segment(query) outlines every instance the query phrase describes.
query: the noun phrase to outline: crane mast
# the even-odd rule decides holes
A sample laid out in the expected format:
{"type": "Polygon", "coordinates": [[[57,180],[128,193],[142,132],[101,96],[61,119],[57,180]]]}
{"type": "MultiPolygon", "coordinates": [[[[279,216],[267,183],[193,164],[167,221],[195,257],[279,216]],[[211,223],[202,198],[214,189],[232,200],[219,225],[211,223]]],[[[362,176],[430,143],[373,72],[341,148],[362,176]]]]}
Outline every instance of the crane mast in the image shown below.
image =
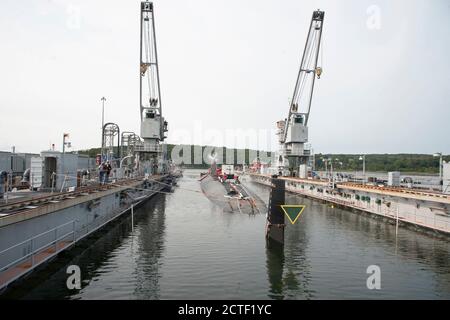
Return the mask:
{"type": "Polygon", "coordinates": [[[277,161],[279,170],[285,175],[295,175],[300,165],[307,165],[311,155],[310,150],[305,150],[305,145],[308,141],[308,128],[307,126],[310,114],[314,87],[316,75],[319,79],[322,73],[322,68],[318,66],[318,62],[321,42],[324,17],[324,11],[317,10],[313,12],[311,21],[295,86],[293,94],[290,103],[288,117],[284,120],[278,121],[277,123],[279,142],[279,153],[277,161]]]}
{"type": "Polygon", "coordinates": [[[167,131],[164,125],[164,119],[162,116],[162,110],[158,61],[156,41],[155,24],[153,2],[141,2],[141,26],[140,31],[141,35],[140,46],[140,98],[141,136],[144,140],[144,146],[157,146],[159,142],[165,140],[164,132],[167,131]]]}
{"type": "MultiPolygon", "coordinates": [[[[156,41],[155,23],[154,14],[154,7],[152,2],[145,1],[141,2],[140,27],[140,66],[139,70],[140,88],[140,116],[141,120],[140,135],[143,140],[143,144],[136,150],[141,161],[151,161],[151,167],[156,169],[164,156],[163,146],[159,143],[164,141],[167,130],[167,124],[162,115],[162,109],[158,61],[156,41]]],[[[151,171],[155,174],[155,169],[151,171]]],[[[161,167],[157,171],[161,171],[161,167]]]]}

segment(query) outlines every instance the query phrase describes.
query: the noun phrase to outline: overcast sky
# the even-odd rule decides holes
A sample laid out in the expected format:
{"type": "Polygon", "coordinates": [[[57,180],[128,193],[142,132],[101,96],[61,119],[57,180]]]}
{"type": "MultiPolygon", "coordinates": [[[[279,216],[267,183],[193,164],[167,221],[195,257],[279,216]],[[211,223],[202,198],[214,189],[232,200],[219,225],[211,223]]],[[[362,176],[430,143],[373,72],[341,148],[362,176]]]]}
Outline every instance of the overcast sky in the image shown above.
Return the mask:
{"type": "MultiPolygon", "coordinates": [[[[276,121],[287,116],[289,99],[293,90],[313,9],[325,10],[323,53],[323,75],[316,85],[311,113],[309,139],[317,153],[432,153],[438,151],[450,154],[450,18],[450,4],[448,0],[382,1],[217,0],[155,0],[156,27],[160,67],[163,113],[169,123],[169,143],[225,144],[229,147],[273,148],[275,140],[256,145],[249,139],[227,139],[225,132],[232,136],[248,130],[271,137],[276,121]]],[[[138,84],[139,42],[139,1],[61,0],[1,0],[0,5],[0,150],[10,150],[14,144],[19,152],[38,152],[48,148],[52,142],[60,149],[63,132],[69,132],[74,150],[100,145],[101,97],[106,96],[106,120],[118,123],[122,131],[139,131],[139,88],[138,84]]]]}

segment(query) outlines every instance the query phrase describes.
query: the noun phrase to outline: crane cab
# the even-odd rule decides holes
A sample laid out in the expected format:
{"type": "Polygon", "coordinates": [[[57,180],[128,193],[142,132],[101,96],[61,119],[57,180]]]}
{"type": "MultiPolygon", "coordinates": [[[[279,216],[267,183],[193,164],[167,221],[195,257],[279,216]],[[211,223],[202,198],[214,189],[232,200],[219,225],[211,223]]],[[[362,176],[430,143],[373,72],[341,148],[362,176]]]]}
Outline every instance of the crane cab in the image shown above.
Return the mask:
{"type": "Polygon", "coordinates": [[[305,120],[304,115],[295,115],[291,118],[291,122],[289,126],[285,143],[306,143],[308,140],[308,129],[304,124],[305,120]]]}
{"type": "Polygon", "coordinates": [[[141,125],[141,132],[140,136],[144,139],[156,139],[161,140],[161,116],[158,114],[153,110],[145,110],[141,125]]]}

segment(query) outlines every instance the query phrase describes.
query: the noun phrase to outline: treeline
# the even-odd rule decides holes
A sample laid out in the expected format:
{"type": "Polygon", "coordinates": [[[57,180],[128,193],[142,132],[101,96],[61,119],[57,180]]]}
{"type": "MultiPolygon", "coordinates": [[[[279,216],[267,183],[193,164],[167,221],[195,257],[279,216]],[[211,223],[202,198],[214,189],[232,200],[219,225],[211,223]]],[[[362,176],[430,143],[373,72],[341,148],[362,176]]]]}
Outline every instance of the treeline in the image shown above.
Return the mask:
{"type": "MultiPolygon", "coordinates": [[[[244,164],[248,165],[254,161],[257,157],[261,157],[265,162],[270,162],[271,152],[266,152],[249,149],[241,149],[220,147],[193,145],[182,145],[166,144],[167,153],[169,160],[175,160],[179,163],[183,162],[183,165],[187,168],[208,168],[211,162],[210,154],[216,158],[218,163],[237,164],[244,164]],[[185,154],[185,152],[189,152],[189,154],[185,154]],[[174,150],[175,146],[178,148],[174,150]],[[174,156],[177,159],[173,159],[174,156]]],[[[101,148],[90,148],[92,149],[80,150],[77,153],[87,155],[90,157],[95,157],[101,153],[101,148]]],[[[113,152],[117,153],[117,148],[115,147],[113,152]]]]}
{"type": "Polygon", "coordinates": [[[183,161],[184,166],[188,168],[206,168],[210,166],[212,156],[216,159],[219,164],[230,164],[241,165],[243,164],[248,165],[250,164],[259,157],[268,162],[270,162],[271,152],[260,151],[252,149],[241,149],[211,146],[189,145],[178,145],[168,144],[167,148],[169,159],[173,160],[183,161]],[[184,155],[185,151],[190,152],[190,154],[184,155]],[[174,150],[175,146],[178,149],[174,150]],[[174,159],[175,156],[178,159],[174,159]]]}
{"type": "MultiPolygon", "coordinates": [[[[205,168],[209,166],[210,162],[208,155],[214,149],[216,153],[215,157],[219,159],[218,163],[237,164],[249,164],[260,156],[264,162],[269,162],[271,152],[262,152],[251,149],[220,148],[211,146],[187,145],[180,145],[166,144],[169,159],[173,160],[172,156],[178,157],[179,161],[184,158],[184,166],[190,168],[205,168]],[[190,155],[184,155],[185,151],[190,152],[190,155]],[[176,146],[178,147],[173,153],[173,150],[176,146]]],[[[365,154],[365,165],[366,171],[378,171],[382,172],[395,171],[414,173],[439,173],[439,158],[429,154],[365,154]]],[[[324,154],[320,153],[315,155],[315,170],[325,170],[325,159],[327,159],[328,169],[332,161],[334,171],[361,171],[363,166],[363,162],[360,154],[324,154]]],[[[85,154],[94,157],[100,153],[101,148],[92,148],[90,149],[77,151],[81,154],[85,154]]],[[[444,161],[450,161],[450,154],[443,157],[444,161]]]]}
{"type": "MultiPolygon", "coordinates": [[[[378,171],[382,172],[395,171],[414,173],[439,173],[439,158],[429,154],[365,154],[365,167],[366,171],[378,171]]],[[[360,154],[315,154],[315,170],[325,170],[325,159],[331,159],[334,170],[341,171],[361,171],[363,166],[363,161],[360,154]]],[[[443,156],[444,161],[450,161],[450,156],[443,156]]],[[[328,169],[330,165],[330,160],[328,160],[328,169]]]]}

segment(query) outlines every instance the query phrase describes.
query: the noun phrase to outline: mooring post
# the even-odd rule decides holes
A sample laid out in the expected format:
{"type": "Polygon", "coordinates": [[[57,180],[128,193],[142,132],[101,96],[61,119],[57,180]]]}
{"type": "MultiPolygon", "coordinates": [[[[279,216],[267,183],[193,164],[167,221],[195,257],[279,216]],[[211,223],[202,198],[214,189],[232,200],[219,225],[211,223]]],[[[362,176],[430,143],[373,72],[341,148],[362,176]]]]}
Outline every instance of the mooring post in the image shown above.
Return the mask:
{"type": "Polygon", "coordinates": [[[266,239],[275,241],[284,244],[284,239],[285,216],[281,206],[285,204],[285,180],[277,178],[279,176],[273,175],[271,181],[271,187],[268,210],[266,226],[266,239]]]}

